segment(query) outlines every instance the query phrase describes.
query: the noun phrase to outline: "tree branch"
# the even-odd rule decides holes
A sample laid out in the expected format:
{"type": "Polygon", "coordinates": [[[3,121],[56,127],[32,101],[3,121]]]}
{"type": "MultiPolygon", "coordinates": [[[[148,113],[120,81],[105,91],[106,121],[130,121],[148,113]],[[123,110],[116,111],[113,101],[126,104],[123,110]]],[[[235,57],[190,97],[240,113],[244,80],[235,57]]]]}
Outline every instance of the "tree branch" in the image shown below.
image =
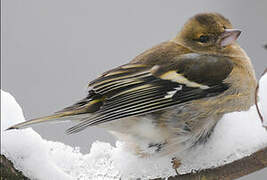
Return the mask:
{"type": "MultiPolygon", "coordinates": [[[[258,103],[258,96],[259,84],[258,82],[255,92],[255,101],[256,109],[260,119],[261,119],[262,123],[264,122],[264,120],[259,108],[258,103]]],[[[267,73],[267,67],[263,73],[262,73],[261,77],[267,73]]],[[[266,127],[263,125],[264,126],[267,130],[267,127],[266,127]]],[[[266,47],[267,49],[267,44],[266,47]]]]}
{"type": "MultiPolygon", "coordinates": [[[[231,163],[223,165],[223,166],[215,168],[207,169],[182,175],[178,175],[173,177],[169,177],[168,180],[230,180],[238,178],[249,174],[264,168],[267,167],[267,147],[265,147],[265,148],[256,152],[251,155],[235,161],[231,163]]],[[[156,180],[161,180],[161,178],[157,178],[159,179],[153,179],[156,180]]]]}
{"type": "Polygon", "coordinates": [[[0,177],[1,180],[28,180],[30,179],[26,177],[22,174],[23,173],[14,168],[13,163],[9,160],[3,155],[1,155],[0,158],[0,168],[1,172],[0,177]]]}

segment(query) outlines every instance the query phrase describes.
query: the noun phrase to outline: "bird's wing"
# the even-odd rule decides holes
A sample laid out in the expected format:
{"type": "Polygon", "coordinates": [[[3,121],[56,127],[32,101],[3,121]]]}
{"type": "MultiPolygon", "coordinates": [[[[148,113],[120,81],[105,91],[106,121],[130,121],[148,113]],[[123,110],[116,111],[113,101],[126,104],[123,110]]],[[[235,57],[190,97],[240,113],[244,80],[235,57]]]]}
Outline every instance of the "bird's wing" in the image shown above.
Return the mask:
{"type": "Polygon", "coordinates": [[[230,86],[224,82],[232,71],[233,65],[231,61],[225,57],[214,56],[195,54],[191,53],[182,56],[178,56],[169,61],[164,64],[157,65],[157,64],[150,65],[134,63],[127,64],[107,72],[89,84],[90,89],[88,97],[70,107],[64,109],[60,113],[76,111],[80,114],[87,113],[91,113],[91,115],[83,119],[78,124],[67,130],[68,134],[79,132],[87,127],[127,117],[140,115],[160,110],[183,103],[207,97],[215,96],[224,92],[230,86]]]}

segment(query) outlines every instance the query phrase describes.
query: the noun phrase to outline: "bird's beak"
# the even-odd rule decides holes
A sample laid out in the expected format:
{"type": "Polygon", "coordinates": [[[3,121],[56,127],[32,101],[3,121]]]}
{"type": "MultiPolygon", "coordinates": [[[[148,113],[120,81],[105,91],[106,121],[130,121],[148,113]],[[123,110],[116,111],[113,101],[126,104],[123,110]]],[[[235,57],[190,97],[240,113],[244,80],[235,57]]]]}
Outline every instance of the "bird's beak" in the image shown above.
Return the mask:
{"type": "Polygon", "coordinates": [[[225,29],[225,31],[220,35],[219,40],[219,45],[223,47],[224,47],[233,43],[236,41],[241,33],[241,30],[235,29],[225,29]]]}

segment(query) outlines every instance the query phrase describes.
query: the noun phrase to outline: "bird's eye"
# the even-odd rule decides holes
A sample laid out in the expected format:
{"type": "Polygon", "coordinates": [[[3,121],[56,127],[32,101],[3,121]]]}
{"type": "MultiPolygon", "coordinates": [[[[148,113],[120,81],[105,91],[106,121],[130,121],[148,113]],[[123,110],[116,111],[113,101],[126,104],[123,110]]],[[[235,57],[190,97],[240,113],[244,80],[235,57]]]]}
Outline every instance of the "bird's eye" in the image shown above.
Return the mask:
{"type": "Polygon", "coordinates": [[[202,34],[199,38],[199,41],[202,43],[206,43],[210,40],[209,36],[203,35],[202,34]]]}

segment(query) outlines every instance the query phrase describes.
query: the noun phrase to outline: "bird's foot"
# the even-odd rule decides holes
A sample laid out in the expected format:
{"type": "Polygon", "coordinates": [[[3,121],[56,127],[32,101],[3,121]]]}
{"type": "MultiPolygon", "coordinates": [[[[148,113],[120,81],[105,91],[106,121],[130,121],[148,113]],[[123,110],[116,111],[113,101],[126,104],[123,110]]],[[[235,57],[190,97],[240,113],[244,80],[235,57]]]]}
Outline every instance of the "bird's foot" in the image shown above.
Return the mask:
{"type": "Polygon", "coordinates": [[[180,167],[181,163],[176,157],[173,157],[171,163],[172,163],[172,167],[175,171],[178,176],[179,174],[177,169],[180,167]]]}

